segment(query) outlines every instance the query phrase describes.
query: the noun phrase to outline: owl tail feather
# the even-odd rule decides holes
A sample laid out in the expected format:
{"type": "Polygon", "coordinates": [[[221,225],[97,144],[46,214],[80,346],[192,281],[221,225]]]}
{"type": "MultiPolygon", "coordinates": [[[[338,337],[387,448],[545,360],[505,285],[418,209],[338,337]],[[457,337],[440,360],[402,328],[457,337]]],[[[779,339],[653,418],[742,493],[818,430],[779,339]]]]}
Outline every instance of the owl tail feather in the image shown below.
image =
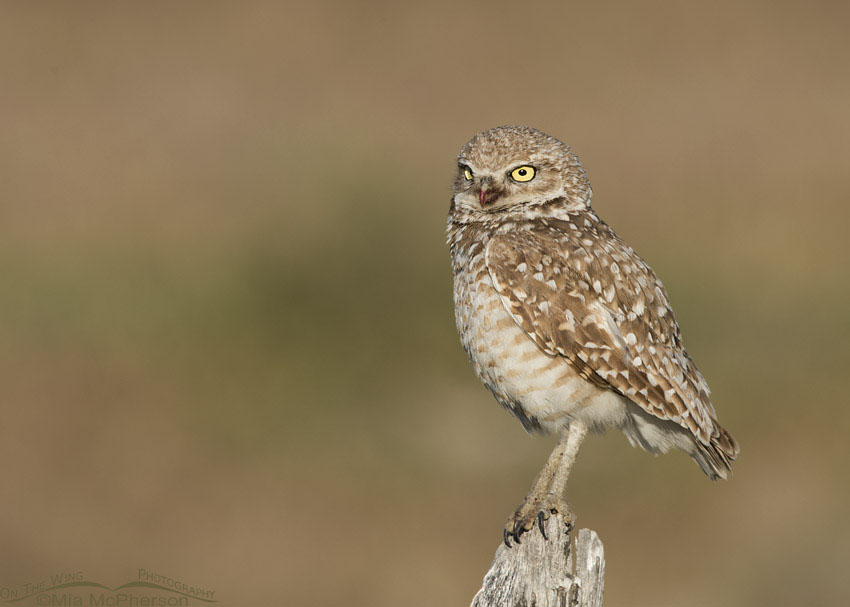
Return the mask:
{"type": "Polygon", "coordinates": [[[731,471],[731,466],[739,452],[739,447],[737,442],[727,430],[717,425],[714,435],[710,439],[707,445],[696,439],[696,449],[691,454],[704,473],[713,480],[726,479],[731,471]]]}

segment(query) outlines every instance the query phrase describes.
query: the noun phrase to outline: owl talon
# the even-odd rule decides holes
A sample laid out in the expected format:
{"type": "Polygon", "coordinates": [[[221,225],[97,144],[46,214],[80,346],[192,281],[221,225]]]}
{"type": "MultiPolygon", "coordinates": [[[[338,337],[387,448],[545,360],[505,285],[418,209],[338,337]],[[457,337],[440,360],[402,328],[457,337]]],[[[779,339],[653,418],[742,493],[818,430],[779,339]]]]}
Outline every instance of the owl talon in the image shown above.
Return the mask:
{"type": "Polygon", "coordinates": [[[555,498],[550,495],[545,495],[541,497],[534,496],[527,497],[523,503],[509,519],[504,530],[505,545],[511,548],[511,539],[516,544],[521,544],[521,538],[523,534],[531,530],[536,525],[542,537],[548,541],[548,535],[545,528],[545,523],[552,514],[559,514],[564,520],[568,534],[573,528],[575,518],[568,504],[560,498],[555,498]]]}
{"type": "Polygon", "coordinates": [[[545,529],[545,524],[544,511],[539,511],[537,517],[538,528],[540,532],[544,540],[548,540],[545,529]]]}

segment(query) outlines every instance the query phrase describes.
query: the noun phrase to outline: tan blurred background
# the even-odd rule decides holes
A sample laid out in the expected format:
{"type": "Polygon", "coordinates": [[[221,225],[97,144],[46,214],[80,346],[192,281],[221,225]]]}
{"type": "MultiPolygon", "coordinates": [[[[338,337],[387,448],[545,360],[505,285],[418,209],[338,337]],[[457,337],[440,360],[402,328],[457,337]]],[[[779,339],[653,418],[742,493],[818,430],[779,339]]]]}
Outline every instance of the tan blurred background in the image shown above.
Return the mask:
{"type": "Polygon", "coordinates": [[[0,462],[0,585],[22,584],[68,569],[116,585],[144,566],[214,590],[223,605],[468,605],[500,540],[502,522],[527,491],[554,441],[530,438],[476,380],[455,337],[444,223],[458,148],[476,132],[499,124],[531,124],[572,144],[590,173],[596,210],[654,266],[669,290],[688,348],[709,380],[721,419],[743,446],[732,480],[713,484],[681,453],[657,458],[631,448],[619,433],[590,438],[567,490],[582,525],[598,530],[608,554],[607,606],[847,605],[850,599],[845,573],[850,557],[847,366],[850,162],[850,10],[846,2],[720,2],[515,3],[19,2],[0,8],[0,462]]]}

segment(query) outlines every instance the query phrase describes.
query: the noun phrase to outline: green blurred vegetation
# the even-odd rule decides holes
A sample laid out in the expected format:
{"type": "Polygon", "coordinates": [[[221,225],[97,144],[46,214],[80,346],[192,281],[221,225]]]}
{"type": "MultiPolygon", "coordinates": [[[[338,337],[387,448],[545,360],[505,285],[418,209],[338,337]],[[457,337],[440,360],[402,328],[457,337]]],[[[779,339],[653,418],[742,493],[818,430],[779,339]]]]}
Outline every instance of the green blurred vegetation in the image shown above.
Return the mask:
{"type": "Polygon", "coordinates": [[[850,140],[847,7],[840,3],[592,5],[534,4],[531,20],[518,24],[511,5],[281,5],[253,2],[131,6],[93,3],[5,5],[0,25],[5,90],[0,99],[4,143],[0,147],[0,396],[4,485],[0,584],[17,584],[72,567],[105,581],[150,567],[217,590],[223,604],[410,605],[453,604],[471,599],[499,540],[502,521],[526,492],[553,441],[528,438],[475,379],[455,336],[444,222],[457,149],[475,132],[500,123],[530,123],[571,143],[589,169],[597,211],[653,265],[669,290],[689,350],[709,380],[720,418],[741,442],[743,452],[730,482],[711,484],[681,453],[653,459],[614,434],[587,441],[567,492],[583,524],[597,530],[608,549],[608,604],[702,605],[844,604],[850,597],[841,577],[850,552],[846,377],[850,284],[846,278],[850,140]]]}

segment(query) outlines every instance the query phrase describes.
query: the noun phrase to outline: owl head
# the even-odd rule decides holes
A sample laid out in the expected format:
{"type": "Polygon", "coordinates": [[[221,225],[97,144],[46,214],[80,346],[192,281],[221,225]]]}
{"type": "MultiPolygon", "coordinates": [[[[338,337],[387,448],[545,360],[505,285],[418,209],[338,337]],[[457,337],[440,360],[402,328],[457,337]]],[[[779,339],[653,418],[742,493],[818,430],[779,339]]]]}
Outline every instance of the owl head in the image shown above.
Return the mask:
{"type": "Polygon", "coordinates": [[[586,173],[577,156],[562,142],[536,129],[524,126],[503,126],[480,132],[463,146],[458,157],[458,170],[453,186],[453,209],[474,215],[490,215],[539,205],[556,200],[562,202],[563,208],[579,210],[589,207],[591,190],[586,173]]]}

